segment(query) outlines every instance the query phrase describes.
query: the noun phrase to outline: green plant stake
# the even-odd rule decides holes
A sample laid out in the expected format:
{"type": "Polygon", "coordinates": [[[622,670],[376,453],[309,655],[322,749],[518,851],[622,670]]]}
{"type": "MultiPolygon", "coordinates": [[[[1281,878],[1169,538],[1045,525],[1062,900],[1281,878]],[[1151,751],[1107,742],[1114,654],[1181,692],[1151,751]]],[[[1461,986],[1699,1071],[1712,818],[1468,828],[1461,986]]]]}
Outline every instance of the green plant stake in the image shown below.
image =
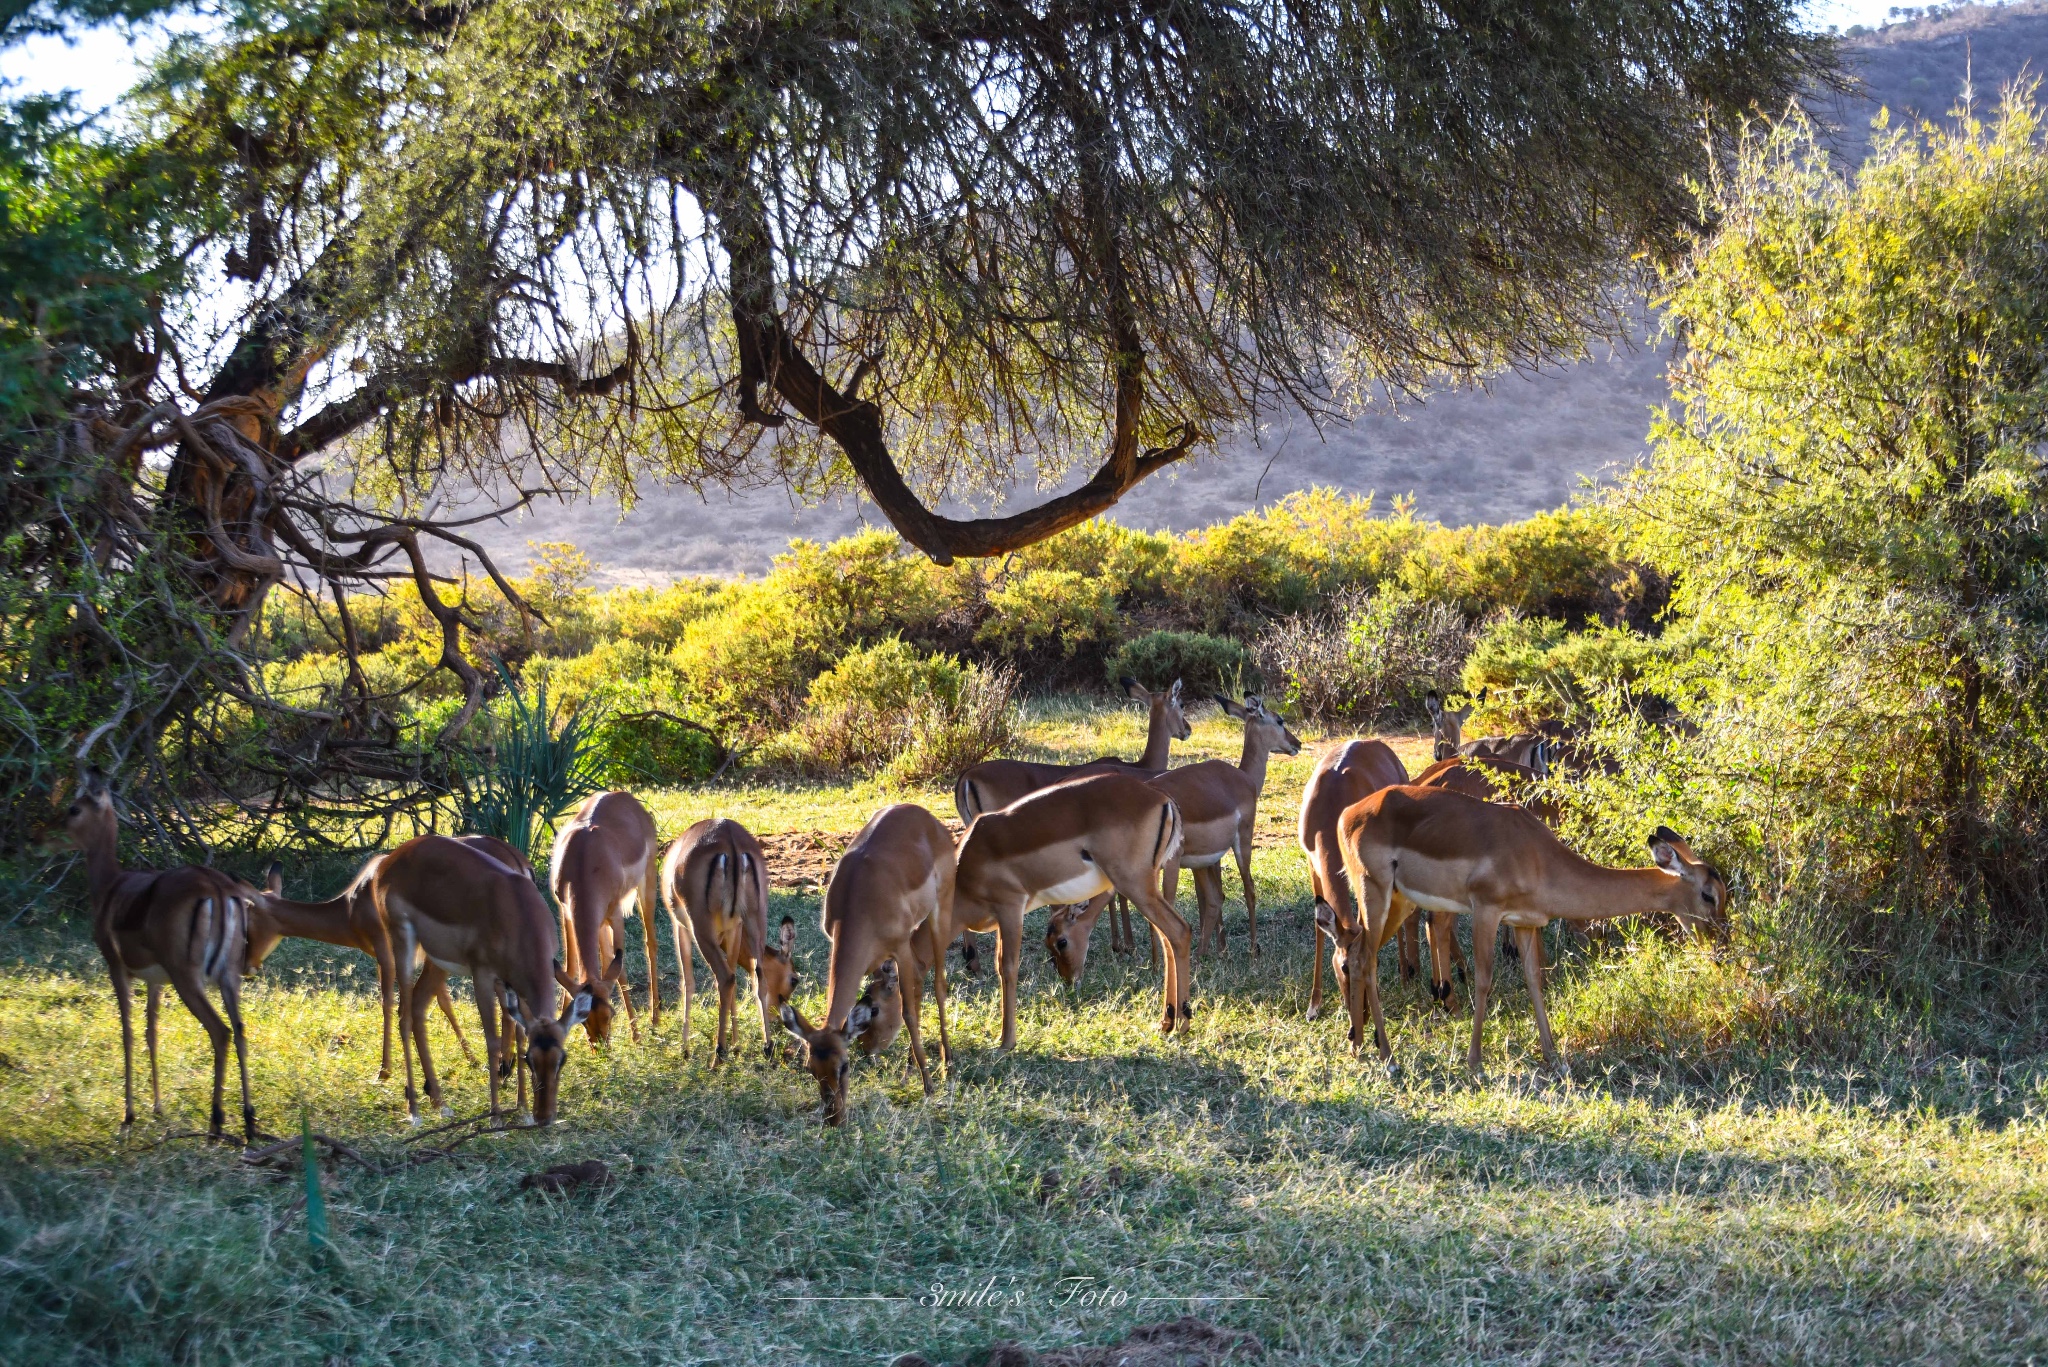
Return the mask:
{"type": "Polygon", "coordinates": [[[307,1218],[307,1228],[310,1248],[316,1254],[326,1251],[329,1246],[327,1217],[323,1198],[310,1123],[310,1108],[302,1108],[302,1158],[307,1218]]]}

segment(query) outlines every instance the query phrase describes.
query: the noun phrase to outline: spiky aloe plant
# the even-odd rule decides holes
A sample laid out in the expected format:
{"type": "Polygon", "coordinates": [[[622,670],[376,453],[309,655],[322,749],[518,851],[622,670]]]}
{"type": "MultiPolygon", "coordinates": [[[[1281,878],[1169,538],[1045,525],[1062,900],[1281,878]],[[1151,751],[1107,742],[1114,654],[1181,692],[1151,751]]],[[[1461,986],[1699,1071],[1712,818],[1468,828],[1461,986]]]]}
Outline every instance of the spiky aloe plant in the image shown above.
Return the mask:
{"type": "Polygon", "coordinates": [[[491,744],[465,757],[455,794],[465,832],[499,837],[531,858],[535,836],[586,797],[600,789],[595,738],[598,718],[587,714],[581,705],[570,709],[556,722],[544,679],[529,694],[500,662],[496,667],[501,684],[502,714],[494,720],[491,744]]]}

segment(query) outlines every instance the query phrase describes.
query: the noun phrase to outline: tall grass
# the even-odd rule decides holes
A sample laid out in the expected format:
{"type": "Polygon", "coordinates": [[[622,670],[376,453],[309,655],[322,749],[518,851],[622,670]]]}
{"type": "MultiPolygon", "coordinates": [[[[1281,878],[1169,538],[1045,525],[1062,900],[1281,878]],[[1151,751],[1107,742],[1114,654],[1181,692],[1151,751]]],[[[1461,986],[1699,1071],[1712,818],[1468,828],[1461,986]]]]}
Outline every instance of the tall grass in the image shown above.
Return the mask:
{"type": "Polygon", "coordinates": [[[500,665],[501,698],[488,727],[486,745],[465,760],[455,796],[465,832],[498,837],[530,857],[537,833],[601,787],[596,722],[579,704],[556,718],[544,677],[529,692],[500,665]]]}

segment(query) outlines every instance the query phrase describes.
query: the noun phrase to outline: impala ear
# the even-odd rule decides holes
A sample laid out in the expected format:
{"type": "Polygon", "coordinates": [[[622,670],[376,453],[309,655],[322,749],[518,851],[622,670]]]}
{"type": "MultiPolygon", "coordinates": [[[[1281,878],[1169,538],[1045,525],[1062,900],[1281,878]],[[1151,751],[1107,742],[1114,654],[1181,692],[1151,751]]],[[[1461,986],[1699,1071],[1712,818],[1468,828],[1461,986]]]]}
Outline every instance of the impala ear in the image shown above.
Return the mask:
{"type": "Polygon", "coordinates": [[[1181,703],[1183,692],[1183,681],[1176,677],[1169,690],[1169,700],[1176,704],[1181,703]]]}
{"type": "Polygon", "coordinates": [[[777,1017],[785,1031],[807,1046],[809,1042],[809,1029],[794,1005],[784,1002],[777,1017]]]}
{"type": "Polygon", "coordinates": [[[1149,703],[1152,695],[1133,676],[1125,675],[1119,677],[1118,683],[1125,693],[1137,700],[1149,703]]]}
{"type": "Polygon", "coordinates": [[[1440,697],[1434,691],[1425,696],[1424,704],[1427,712],[1433,722],[1439,720],[1443,713],[1443,709],[1440,697]]]}
{"type": "Polygon", "coordinates": [[[574,993],[580,985],[571,980],[560,960],[556,960],[551,965],[552,972],[558,986],[564,990],[574,993]]]}
{"type": "Polygon", "coordinates": [[[780,923],[779,932],[779,944],[784,957],[793,959],[793,954],[796,938],[796,925],[793,917],[785,916],[780,923]]]}
{"type": "Polygon", "coordinates": [[[1328,935],[1334,940],[1337,932],[1336,918],[1333,908],[1326,903],[1318,901],[1314,910],[1314,919],[1319,930],[1328,935]]]}
{"type": "Polygon", "coordinates": [[[594,999],[591,993],[578,991],[560,1018],[559,1023],[565,1031],[582,1022],[590,1013],[594,1006],[594,999]]]}
{"type": "Polygon", "coordinates": [[[865,1004],[856,1004],[849,1014],[845,1032],[848,1037],[856,1037],[866,1032],[874,1020],[875,1014],[873,1008],[865,1004]]]}
{"type": "Polygon", "coordinates": [[[615,958],[605,971],[604,980],[609,983],[616,983],[622,980],[624,965],[623,949],[615,953],[615,958]]]}
{"type": "Polygon", "coordinates": [[[265,890],[270,896],[281,896],[283,891],[283,867],[281,861],[273,860],[266,871],[265,890]]]}
{"type": "Polygon", "coordinates": [[[1247,708],[1220,694],[1214,694],[1211,699],[1228,715],[1238,720],[1248,720],[1247,708]]]}
{"type": "Polygon", "coordinates": [[[521,1028],[525,1027],[526,1018],[521,1007],[520,1001],[515,991],[507,987],[502,989],[502,1000],[506,1010],[514,1022],[518,1023],[521,1028]]]}
{"type": "Polygon", "coordinates": [[[1676,850],[1666,837],[1664,827],[1659,827],[1657,832],[1651,835],[1648,842],[1658,867],[1672,873],[1678,873],[1683,866],[1676,850]]]}

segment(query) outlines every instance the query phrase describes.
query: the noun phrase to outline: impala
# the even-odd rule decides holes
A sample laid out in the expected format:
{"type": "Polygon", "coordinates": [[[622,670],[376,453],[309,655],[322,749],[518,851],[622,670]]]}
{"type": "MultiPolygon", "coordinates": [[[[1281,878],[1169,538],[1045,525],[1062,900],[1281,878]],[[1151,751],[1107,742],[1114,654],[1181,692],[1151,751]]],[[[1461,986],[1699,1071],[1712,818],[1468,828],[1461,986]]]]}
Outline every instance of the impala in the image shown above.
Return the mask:
{"type": "MultiPolygon", "coordinates": [[[[1307,858],[1318,936],[1332,929],[1332,955],[1336,955],[1356,924],[1355,899],[1345,875],[1337,837],[1338,820],[1345,809],[1381,788],[1408,782],[1405,767],[1390,747],[1377,740],[1354,739],[1322,756],[1304,788],[1297,836],[1307,858]]],[[[1307,1020],[1319,1018],[1322,1001],[1322,956],[1319,949],[1314,956],[1307,1020]]]]}
{"type": "MultiPolygon", "coordinates": [[[[1257,695],[1247,695],[1242,705],[1217,695],[1213,701],[1246,726],[1240,762],[1206,761],[1172,770],[1145,780],[1174,803],[1183,821],[1183,838],[1177,854],[1163,869],[1161,891],[1170,905],[1177,899],[1180,869],[1193,871],[1200,917],[1196,953],[1206,952],[1213,936],[1219,952],[1223,944],[1221,863],[1227,854],[1234,857],[1244,894],[1250,931],[1250,953],[1259,954],[1256,927],[1256,891],[1249,866],[1257,811],[1271,753],[1298,755],[1301,743],[1257,695]]],[[[1049,919],[1046,945],[1062,979],[1071,985],[1083,975],[1091,932],[1107,896],[1102,894],[1084,905],[1060,909],[1049,919]]]]}
{"type": "Polygon", "coordinates": [[[237,880],[211,869],[187,865],[163,871],[122,870],[117,855],[118,818],[103,776],[89,769],[63,817],[63,835],[83,856],[93,917],[93,937],[107,964],[120,1014],[124,1060],[124,1129],[134,1124],[131,978],[147,984],[146,1029],[153,1113],[161,1115],[158,1055],[158,1025],[162,988],[169,984],[211,1039],[214,1062],[209,1137],[218,1140],[223,1134],[226,1052],[231,1039],[240,1076],[245,1142],[255,1144],[258,1132],[251,1094],[239,992],[246,959],[249,908],[259,894],[237,880]],[[220,991],[221,1012],[216,1012],[206,994],[210,985],[220,991]]]}
{"type": "Polygon", "coordinates": [[[1424,701],[1432,721],[1434,736],[1434,758],[1438,761],[1459,757],[1497,760],[1532,770],[1538,778],[1547,776],[1554,743],[1548,735],[1538,732],[1522,733],[1507,737],[1490,737],[1469,741],[1463,740],[1463,724],[1473,710],[1472,706],[1453,711],[1444,708],[1436,694],[1430,694],[1424,701]]]}
{"type": "MultiPolygon", "coordinates": [[[[893,958],[884,961],[870,976],[855,1007],[867,1007],[870,1023],[856,1036],[862,1055],[871,1057],[885,1051],[901,1031],[904,1016],[899,967],[893,958]]],[[[919,963],[920,976],[925,966],[919,963]]],[[[913,957],[918,947],[913,943],[913,957]]]]}
{"type": "Polygon", "coordinates": [[[712,971],[719,992],[713,1067],[724,1062],[736,1021],[736,969],[745,969],[751,975],[760,1015],[766,1057],[774,1058],[776,1019],[797,983],[793,958],[794,920],[783,918],[778,944],[767,942],[768,889],[765,858],[758,840],[739,823],[721,819],[696,822],[670,845],[661,869],[661,886],[668,908],[684,994],[683,1044],[687,1055],[691,1001],[694,990],[689,948],[693,941],[712,971]]]}
{"type": "MultiPolygon", "coordinates": [[[[1126,761],[1114,756],[1102,756],[1085,764],[1067,765],[1006,760],[986,761],[967,770],[955,786],[955,803],[964,827],[980,813],[1001,808],[1028,794],[1075,777],[1102,772],[1162,773],[1168,769],[1171,741],[1190,739],[1192,729],[1183,712],[1183,683],[1177,678],[1169,688],[1153,693],[1131,676],[1120,676],[1118,683],[1128,695],[1146,704],[1149,712],[1146,745],[1137,761],[1126,761]]],[[[1111,918],[1112,948],[1119,953],[1135,947],[1127,903],[1116,896],[1111,918]]]]}
{"type": "Polygon", "coordinates": [[[526,1040],[523,1062],[532,1075],[534,1120],[545,1127],[554,1120],[568,1032],[595,1008],[595,992],[575,989],[555,961],[558,945],[555,924],[524,861],[504,862],[485,850],[446,836],[415,837],[384,857],[370,877],[376,908],[392,939],[395,962],[410,965],[419,951],[427,961],[416,982],[410,973],[400,974],[400,1026],[408,1118],[417,1124],[418,1110],[412,1063],[416,1051],[425,1087],[433,1105],[447,1113],[424,1031],[426,996],[456,971],[471,974],[487,1051],[491,1114],[499,1114],[499,1081],[512,1039],[501,1039],[497,1018],[500,1003],[526,1040]],[[558,1017],[554,1013],[558,985],[571,988],[571,1000],[558,1017]]]}
{"type": "Polygon", "coordinates": [[[1114,889],[1132,901],[1165,942],[1162,1032],[1189,1018],[1190,928],[1161,893],[1162,869],[1177,856],[1183,837],[1182,817],[1173,802],[1143,779],[1124,773],[1101,773],[1070,780],[978,817],[961,842],[953,908],[954,924],[973,931],[996,930],[1003,999],[1002,1049],[1014,1048],[1017,979],[1024,916],[1035,907],[1086,902],[1114,889]]]}
{"type": "MultiPolygon", "coordinates": [[[[850,1058],[846,1042],[868,1030],[875,1012],[857,1000],[863,979],[891,958],[901,967],[924,964],[933,966],[942,1060],[951,1062],[945,1017],[944,951],[950,942],[956,875],[955,849],[949,831],[931,812],[913,804],[895,804],[872,817],[834,868],[825,896],[821,925],[831,940],[825,1015],[814,1027],[789,1003],[781,1008],[784,1027],[805,1045],[805,1065],[815,1078],[828,1126],[844,1122],[850,1058]]],[[[934,1090],[920,1035],[922,972],[903,972],[900,977],[901,1008],[915,1062],[928,1095],[934,1090]]]]}
{"type": "Polygon", "coordinates": [[[1361,913],[1347,940],[1347,1001],[1354,1049],[1361,1044],[1363,1019],[1369,1013],[1381,1059],[1395,1072],[1377,987],[1377,954],[1395,928],[1415,910],[1472,914],[1474,943],[1473,1030],[1467,1066],[1477,1074],[1494,965],[1494,941],[1504,923],[1518,940],[1542,1053],[1553,1071],[1560,1066],[1543,998],[1537,935],[1551,919],[1581,922],[1665,912],[1692,926],[1718,924],[1725,918],[1728,892],[1724,879],[1668,827],[1660,826],[1648,837],[1655,867],[1619,869],[1597,865],[1570,850],[1533,813],[1440,788],[1397,786],[1373,794],[1345,811],[1338,824],[1347,877],[1360,896],[1361,913]]]}
{"type": "MultiPolygon", "coordinates": [[[[654,1027],[659,1027],[660,999],[655,923],[660,846],[655,824],[643,805],[630,793],[611,790],[590,796],[558,831],[551,858],[551,887],[561,909],[562,935],[569,980],[591,995],[594,1005],[585,1022],[591,1041],[604,1044],[610,1037],[612,1018],[610,986],[618,982],[633,1039],[639,1039],[629,989],[622,981],[624,965],[624,905],[631,898],[642,923],[649,978],[648,990],[654,1027]]],[[[683,987],[687,997],[692,985],[686,972],[683,987]]]]}
{"type": "MultiPolygon", "coordinates": [[[[397,973],[389,952],[389,941],[369,887],[372,875],[384,855],[373,856],[341,892],[320,902],[304,902],[283,897],[282,864],[272,863],[265,892],[251,907],[247,971],[255,973],[283,938],[291,937],[362,950],[376,961],[383,1028],[379,1081],[391,1077],[392,1020],[398,991],[397,973]]],[[[496,838],[472,835],[457,838],[514,867],[525,863],[512,846],[496,838]]],[[[475,1062],[455,1014],[450,995],[444,983],[434,995],[467,1060],[475,1062]]]]}

